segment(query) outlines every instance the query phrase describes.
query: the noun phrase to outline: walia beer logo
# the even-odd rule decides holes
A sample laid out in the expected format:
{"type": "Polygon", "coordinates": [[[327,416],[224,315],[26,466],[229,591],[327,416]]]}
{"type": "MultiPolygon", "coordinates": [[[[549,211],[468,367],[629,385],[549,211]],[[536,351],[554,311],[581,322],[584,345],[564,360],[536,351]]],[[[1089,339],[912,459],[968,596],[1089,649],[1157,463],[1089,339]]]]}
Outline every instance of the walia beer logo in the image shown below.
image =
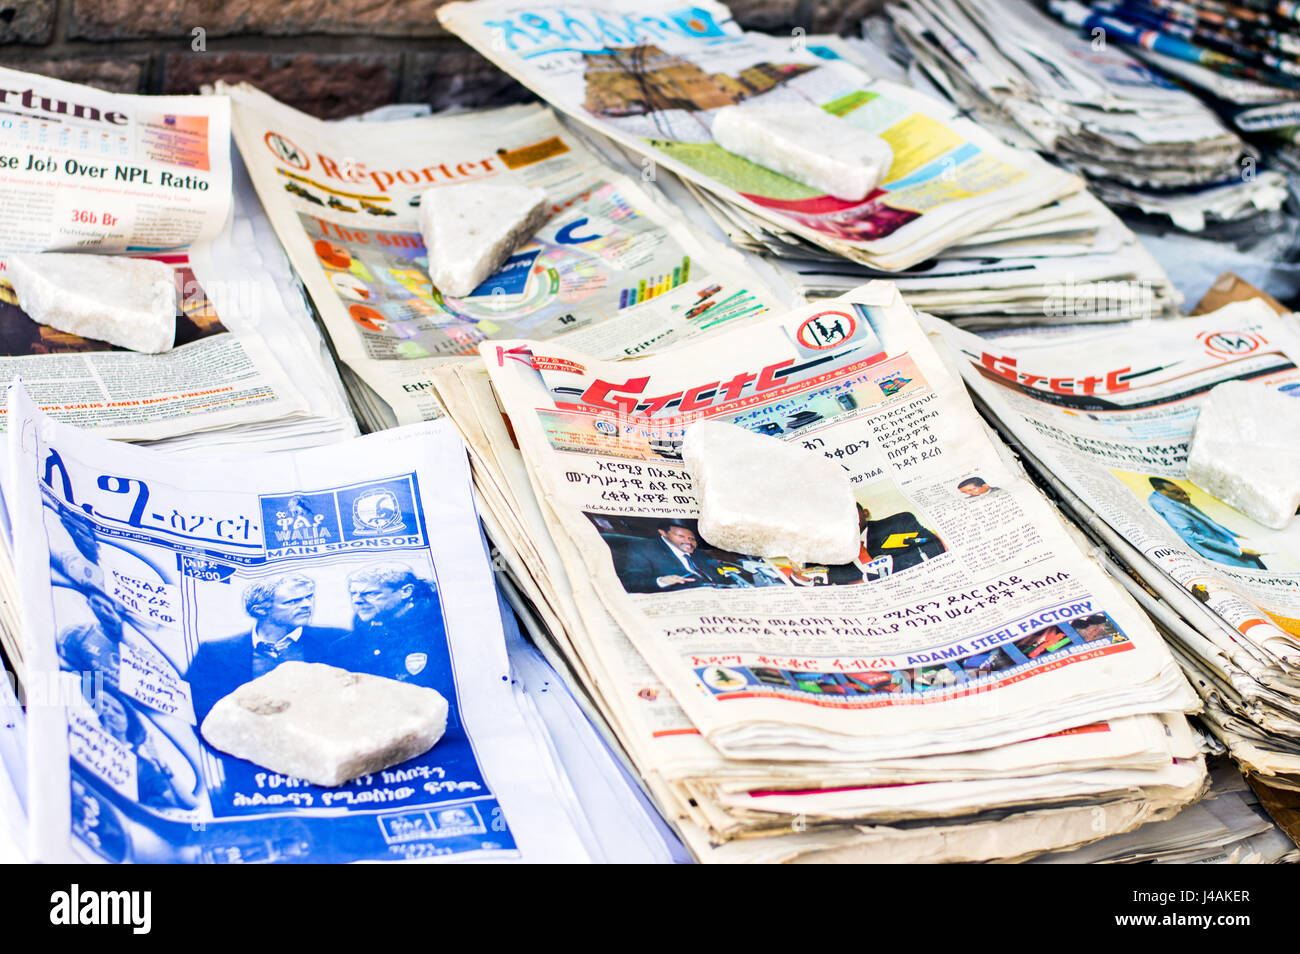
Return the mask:
{"type": "Polygon", "coordinates": [[[340,540],[340,530],[333,493],[300,493],[276,498],[263,498],[263,508],[269,546],[276,548],[310,546],[340,540]]]}
{"type": "Polygon", "coordinates": [[[414,475],[405,475],[323,491],[304,491],[260,497],[260,503],[265,527],[267,556],[274,558],[376,545],[418,546],[424,543],[423,521],[418,510],[414,475]]]}

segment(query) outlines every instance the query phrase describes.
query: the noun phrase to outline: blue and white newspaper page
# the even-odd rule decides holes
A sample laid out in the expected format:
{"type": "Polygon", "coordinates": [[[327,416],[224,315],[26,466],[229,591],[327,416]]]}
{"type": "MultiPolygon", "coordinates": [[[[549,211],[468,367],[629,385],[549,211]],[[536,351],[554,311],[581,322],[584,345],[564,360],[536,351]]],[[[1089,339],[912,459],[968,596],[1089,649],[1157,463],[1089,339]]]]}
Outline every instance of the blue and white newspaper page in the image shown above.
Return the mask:
{"type": "Polygon", "coordinates": [[[261,458],[190,462],[100,439],[43,418],[17,384],[9,390],[11,487],[20,580],[28,681],[30,852],[33,860],[136,862],[340,862],[370,860],[588,860],[569,814],[576,811],[545,748],[526,723],[515,698],[491,574],[474,513],[464,446],[446,423],[419,424],[332,447],[261,458]],[[335,787],[321,787],[215,750],[199,729],[214,703],[238,687],[290,660],[323,663],[435,689],[450,703],[446,732],[428,753],[335,787]]]}

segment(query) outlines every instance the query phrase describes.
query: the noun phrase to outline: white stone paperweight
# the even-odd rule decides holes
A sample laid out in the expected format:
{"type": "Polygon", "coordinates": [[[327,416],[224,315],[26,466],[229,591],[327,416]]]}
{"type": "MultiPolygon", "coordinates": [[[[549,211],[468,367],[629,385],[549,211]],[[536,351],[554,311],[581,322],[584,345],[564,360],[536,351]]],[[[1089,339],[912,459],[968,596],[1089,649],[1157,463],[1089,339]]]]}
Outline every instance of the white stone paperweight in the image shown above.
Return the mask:
{"type": "Polygon", "coordinates": [[[694,478],[700,503],[699,532],[710,545],[737,553],[768,558],[785,557],[797,562],[836,565],[852,562],[859,554],[860,539],[856,502],[849,479],[840,466],[820,453],[728,423],[701,420],[687,428],[682,448],[683,459],[694,478]]]}
{"type": "Polygon", "coordinates": [[[853,201],[864,199],[885,175],[893,160],[892,149],[887,142],[846,120],[809,103],[783,103],[767,105],[755,103],[722,108],[713,116],[712,131],[715,140],[724,149],[780,174],[837,198],[853,201]]]}
{"type": "Polygon", "coordinates": [[[1259,382],[1230,381],[1212,387],[1201,407],[1190,447],[1187,476],[1196,486],[1263,525],[1275,529],[1285,529],[1300,507],[1300,400],[1259,382]]]}
{"type": "Polygon", "coordinates": [[[32,320],[63,331],[145,353],[161,353],[173,348],[176,330],[176,288],[173,268],[152,260],[85,253],[27,253],[8,256],[4,277],[11,283],[20,306],[32,320]]]}
{"type": "Polygon", "coordinates": [[[436,690],[368,674],[355,673],[323,664],[288,661],[218,700],[202,723],[201,734],[210,746],[281,774],[298,777],[322,786],[337,786],[362,775],[386,768],[427,752],[444,735],[449,702],[436,690]]]}
{"type": "Polygon", "coordinates": [[[471,293],[537,232],[548,216],[549,204],[544,190],[508,183],[472,182],[429,189],[422,193],[419,209],[419,223],[428,254],[429,273],[434,285],[444,296],[463,297],[471,293]]]}

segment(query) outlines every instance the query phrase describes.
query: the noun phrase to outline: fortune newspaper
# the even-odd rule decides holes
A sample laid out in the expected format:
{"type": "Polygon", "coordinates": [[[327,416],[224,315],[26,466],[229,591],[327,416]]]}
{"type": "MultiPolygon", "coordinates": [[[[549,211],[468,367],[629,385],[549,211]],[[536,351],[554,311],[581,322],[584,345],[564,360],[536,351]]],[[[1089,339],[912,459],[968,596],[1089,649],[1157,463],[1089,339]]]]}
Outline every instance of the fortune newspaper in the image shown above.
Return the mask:
{"type": "Polygon", "coordinates": [[[275,351],[301,347],[291,331],[259,325],[259,319],[280,309],[277,293],[251,249],[234,247],[228,227],[232,202],[229,101],[223,97],[147,97],[111,93],[0,67],[0,371],[7,380],[21,374],[33,398],[54,418],[120,439],[157,440],[193,432],[306,415],[310,403],[280,364],[275,351]],[[173,267],[176,279],[177,334],[174,349],[161,355],[139,354],[37,324],[21,309],[5,277],[5,254],[49,251],[131,255],[155,259],[173,267]]]}

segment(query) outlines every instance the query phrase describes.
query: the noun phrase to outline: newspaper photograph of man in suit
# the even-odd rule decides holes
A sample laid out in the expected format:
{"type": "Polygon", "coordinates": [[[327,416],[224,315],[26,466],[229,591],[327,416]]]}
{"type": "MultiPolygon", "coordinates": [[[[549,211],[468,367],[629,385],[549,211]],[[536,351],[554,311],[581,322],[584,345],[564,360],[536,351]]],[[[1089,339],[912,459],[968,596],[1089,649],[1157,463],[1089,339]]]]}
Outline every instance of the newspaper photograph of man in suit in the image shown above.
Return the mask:
{"type": "Polygon", "coordinates": [[[315,609],[316,582],[299,572],[253,582],[243,592],[244,609],[251,621],[250,627],[232,635],[201,642],[186,675],[192,689],[195,713],[200,722],[217,700],[239,686],[270,671],[285,661],[330,662],[332,644],[346,635],[346,630],[311,625],[315,609]]]}
{"type": "Polygon", "coordinates": [[[610,551],[617,577],[628,593],[659,593],[710,587],[822,586],[864,583],[907,570],[947,553],[947,546],[914,504],[891,484],[875,484],[861,493],[857,505],[860,551],[854,562],[837,566],[799,565],[783,559],[735,553],[710,546],[699,533],[697,520],[689,518],[649,518],[586,513],[610,551]]]}
{"type": "Polygon", "coordinates": [[[762,559],[707,546],[700,535],[696,519],[685,519],[622,517],[587,514],[610,549],[616,574],[628,593],[656,593],[708,587],[754,587],[784,584],[784,580],[776,569],[762,559]]]}

